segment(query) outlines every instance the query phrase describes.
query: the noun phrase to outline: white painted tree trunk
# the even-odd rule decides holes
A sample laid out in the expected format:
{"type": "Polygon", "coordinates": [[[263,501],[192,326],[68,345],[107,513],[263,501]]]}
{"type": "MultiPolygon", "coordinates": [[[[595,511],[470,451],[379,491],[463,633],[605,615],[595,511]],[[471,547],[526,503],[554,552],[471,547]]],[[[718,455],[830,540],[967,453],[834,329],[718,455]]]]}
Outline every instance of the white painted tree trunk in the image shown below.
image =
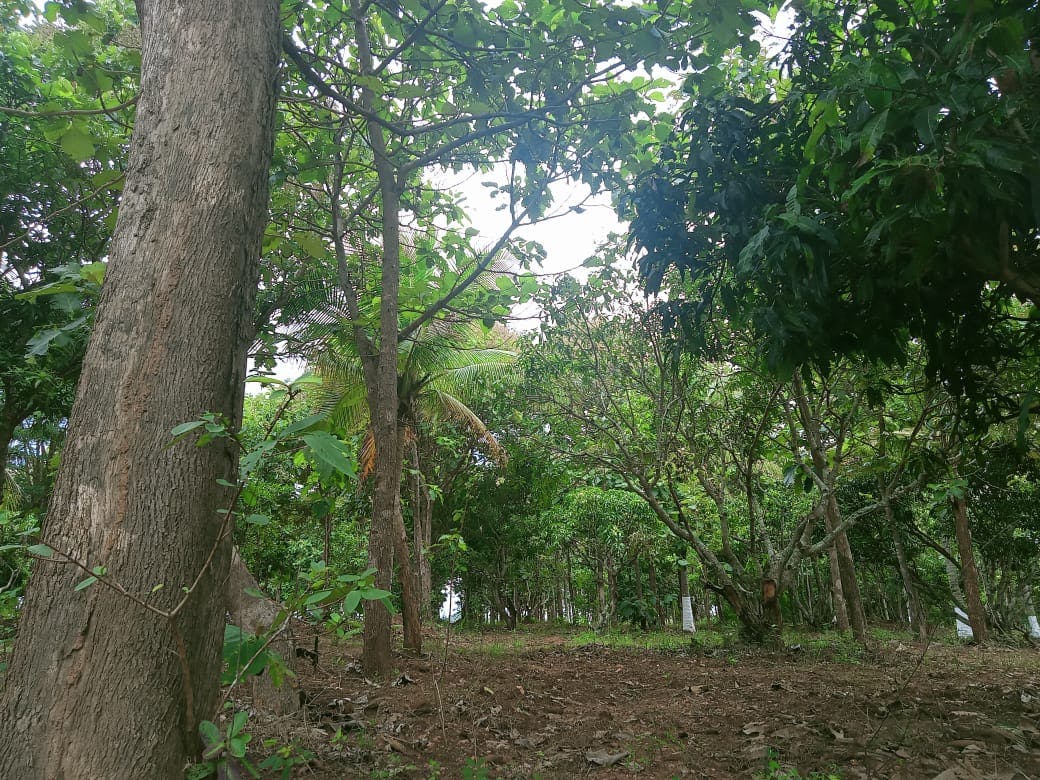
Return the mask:
{"type": "Polygon", "coordinates": [[[687,633],[695,633],[696,629],[694,619],[691,596],[687,595],[682,598],[682,630],[687,633]]]}
{"type": "Polygon", "coordinates": [[[1031,638],[1040,639],[1040,624],[1036,615],[1028,616],[1029,633],[1031,638]]]}
{"type": "Polygon", "coordinates": [[[958,638],[963,639],[973,639],[974,635],[971,626],[967,623],[968,618],[966,613],[960,607],[955,607],[956,629],[958,638]]]}

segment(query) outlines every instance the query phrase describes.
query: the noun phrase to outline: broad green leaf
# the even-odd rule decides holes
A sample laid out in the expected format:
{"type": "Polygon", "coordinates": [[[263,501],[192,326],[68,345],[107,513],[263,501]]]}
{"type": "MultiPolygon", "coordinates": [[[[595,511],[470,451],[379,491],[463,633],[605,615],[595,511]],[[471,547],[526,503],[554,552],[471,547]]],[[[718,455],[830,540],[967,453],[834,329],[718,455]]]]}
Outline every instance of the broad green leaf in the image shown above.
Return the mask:
{"type": "Polygon", "coordinates": [[[63,150],[71,157],[78,162],[82,162],[89,159],[94,155],[95,149],[93,141],[89,135],[74,125],[71,129],[62,135],[60,140],[60,144],[63,150]]]}
{"type": "Polygon", "coordinates": [[[176,437],[182,435],[205,425],[205,421],[200,420],[196,420],[183,423],[176,426],[171,430],[171,436],[176,437]]]}
{"type": "Polygon", "coordinates": [[[356,478],[356,462],[353,451],[343,442],[328,432],[320,431],[304,435],[302,438],[312,456],[320,465],[337,472],[351,479],[356,478]]]}

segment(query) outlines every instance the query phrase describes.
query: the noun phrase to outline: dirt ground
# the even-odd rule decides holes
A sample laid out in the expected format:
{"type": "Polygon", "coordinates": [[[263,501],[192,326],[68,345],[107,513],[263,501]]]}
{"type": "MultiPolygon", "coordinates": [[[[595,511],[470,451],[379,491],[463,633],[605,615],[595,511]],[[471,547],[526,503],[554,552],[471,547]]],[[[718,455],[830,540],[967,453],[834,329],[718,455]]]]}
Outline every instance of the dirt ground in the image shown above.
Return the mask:
{"type": "Polygon", "coordinates": [[[672,637],[665,649],[635,634],[609,645],[585,644],[573,635],[528,631],[453,636],[445,658],[443,633],[427,635],[428,655],[416,658],[398,656],[396,678],[380,685],[365,679],[356,665],[357,646],[322,644],[316,664],[301,658],[298,681],[308,704],[300,715],[279,719],[257,713],[250,720],[256,746],[265,738],[314,754],[309,762],[292,767],[287,776],[295,778],[593,778],[811,778],[1040,778],[1040,652],[1034,649],[929,644],[922,658],[922,646],[890,637],[865,652],[822,639],[771,652],[672,637]]]}

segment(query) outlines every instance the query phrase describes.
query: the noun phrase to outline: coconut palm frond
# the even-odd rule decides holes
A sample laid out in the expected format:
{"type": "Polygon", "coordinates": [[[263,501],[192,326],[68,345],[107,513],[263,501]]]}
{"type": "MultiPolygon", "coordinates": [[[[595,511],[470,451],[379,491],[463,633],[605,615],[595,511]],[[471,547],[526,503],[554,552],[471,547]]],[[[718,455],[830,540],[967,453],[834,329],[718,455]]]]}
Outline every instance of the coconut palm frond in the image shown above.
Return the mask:
{"type": "Polygon", "coordinates": [[[508,461],[508,454],[495,435],[476,414],[462,401],[449,393],[434,389],[430,401],[437,400],[435,414],[451,420],[467,428],[476,439],[478,444],[499,467],[504,467],[508,461]]]}
{"type": "Polygon", "coordinates": [[[442,322],[438,320],[430,323],[422,328],[415,338],[401,345],[400,350],[400,370],[430,373],[437,371],[449,361],[455,359],[457,353],[469,351],[469,349],[482,346],[468,326],[446,329],[431,327],[442,322]]]}
{"type": "MultiPolygon", "coordinates": [[[[374,433],[371,427],[367,427],[358,452],[359,480],[363,481],[373,474],[375,469],[376,447],[374,433]]],[[[418,432],[410,425],[406,425],[401,433],[404,445],[409,446],[418,441],[418,432]]]]}
{"type": "Polygon", "coordinates": [[[367,428],[359,449],[358,459],[359,473],[359,480],[364,481],[374,472],[376,451],[374,433],[371,427],[367,428]]]}
{"type": "Polygon", "coordinates": [[[455,367],[442,369],[431,378],[431,385],[454,394],[464,396],[474,390],[482,380],[494,380],[509,376],[515,372],[516,354],[502,350],[484,350],[486,351],[467,353],[467,363],[455,367]]]}
{"type": "Polygon", "coordinates": [[[348,327],[350,320],[345,295],[338,286],[324,279],[302,280],[297,284],[290,302],[282,312],[282,319],[287,329],[287,339],[292,353],[305,359],[312,359],[337,341],[350,341],[348,327]]]}
{"type": "Polygon", "coordinates": [[[342,356],[326,352],[312,366],[316,374],[321,377],[323,383],[309,392],[319,411],[327,412],[335,425],[351,431],[359,431],[368,426],[368,408],[363,376],[359,361],[348,356],[342,356]]]}

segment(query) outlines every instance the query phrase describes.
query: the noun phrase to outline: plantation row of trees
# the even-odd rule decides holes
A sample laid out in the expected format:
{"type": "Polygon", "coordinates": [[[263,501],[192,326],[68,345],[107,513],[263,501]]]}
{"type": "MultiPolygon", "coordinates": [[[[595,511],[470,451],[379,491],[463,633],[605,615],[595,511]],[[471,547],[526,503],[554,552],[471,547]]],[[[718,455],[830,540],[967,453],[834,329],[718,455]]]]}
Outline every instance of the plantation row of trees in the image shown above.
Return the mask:
{"type": "Polygon", "coordinates": [[[749,640],[770,640],[784,622],[851,630],[864,643],[870,621],[906,621],[923,637],[960,607],[978,639],[1025,630],[1037,571],[1037,278],[1038,84],[1031,5],[800,3],[783,46],[761,45],[765,18],[776,32],[779,7],[751,2],[614,2],[414,0],[258,3],[229,10],[213,3],[109,0],[32,3],[8,0],[0,24],[0,454],[0,609],[6,646],[0,774],[21,777],[178,777],[211,732],[228,646],[263,663],[225,670],[225,684],[269,666],[253,693],[283,712],[299,705],[291,687],[268,685],[294,653],[286,630],[294,614],[346,635],[361,620],[365,672],[384,677],[393,669],[392,612],[400,611],[406,649],[417,652],[451,582],[466,621],[562,620],[593,625],[678,623],[687,591],[701,614],[736,620],[749,640]],[[633,228],[627,243],[611,238],[577,280],[531,274],[545,250],[516,233],[556,215],[553,191],[566,182],[611,195],[633,228]],[[439,185],[446,171],[486,177],[487,201],[509,217],[500,235],[484,236],[457,195],[439,185]],[[543,312],[538,332],[519,335],[506,327],[516,306],[527,302],[543,312]],[[268,375],[291,359],[308,373],[290,384],[268,375]],[[250,360],[264,393],[244,397],[250,360]]]}

